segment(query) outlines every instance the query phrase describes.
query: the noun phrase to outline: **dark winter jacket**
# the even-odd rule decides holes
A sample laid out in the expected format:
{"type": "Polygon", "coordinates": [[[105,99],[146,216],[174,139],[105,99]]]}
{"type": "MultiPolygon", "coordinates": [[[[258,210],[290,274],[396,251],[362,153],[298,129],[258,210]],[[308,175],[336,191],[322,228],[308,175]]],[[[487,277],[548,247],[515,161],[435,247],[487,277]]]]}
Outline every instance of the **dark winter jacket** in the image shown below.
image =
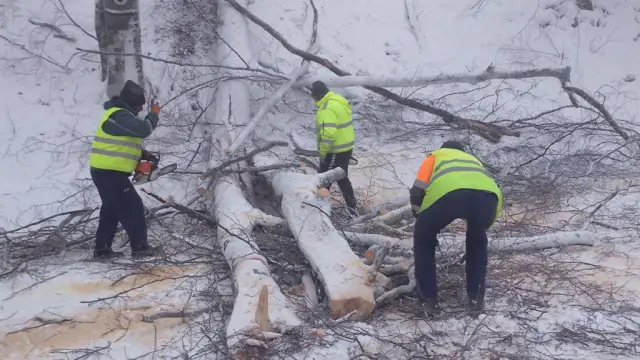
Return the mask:
{"type": "Polygon", "coordinates": [[[144,120],[141,120],[133,114],[137,114],[121,99],[117,96],[115,96],[110,100],[104,103],[104,109],[107,110],[114,107],[124,108],[113,113],[108,120],[103,123],[102,130],[108,134],[114,136],[130,136],[134,137],[145,138],[149,136],[157,126],[159,119],[158,115],[153,113],[148,113],[144,120]]]}

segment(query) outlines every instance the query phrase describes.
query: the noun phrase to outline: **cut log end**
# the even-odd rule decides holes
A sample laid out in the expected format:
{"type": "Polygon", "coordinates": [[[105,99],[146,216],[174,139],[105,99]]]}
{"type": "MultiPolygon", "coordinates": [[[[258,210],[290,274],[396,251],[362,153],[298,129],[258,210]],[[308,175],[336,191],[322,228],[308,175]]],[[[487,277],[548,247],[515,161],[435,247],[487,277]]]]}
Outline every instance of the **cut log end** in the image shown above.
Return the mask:
{"type": "Polygon", "coordinates": [[[330,303],[331,319],[338,319],[347,315],[355,311],[355,313],[349,319],[358,321],[368,319],[375,307],[375,303],[366,299],[357,297],[353,298],[331,300],[330,303]]]}
{"type": "Polygon", "coordinates": [[[319,188],[317,194],[320,196],[325,198],[330,196],[330,191],[328,189],[324,188],[319,188]]]}
{"type": "Polygon", "coordinates": [[[260,331],[272,331],[272,327],[270,321],[268,311],[268,289],[267,285],[263,285],[259,294],[258,305],[256,309],[255,320],[259,327],[260,331]]]}

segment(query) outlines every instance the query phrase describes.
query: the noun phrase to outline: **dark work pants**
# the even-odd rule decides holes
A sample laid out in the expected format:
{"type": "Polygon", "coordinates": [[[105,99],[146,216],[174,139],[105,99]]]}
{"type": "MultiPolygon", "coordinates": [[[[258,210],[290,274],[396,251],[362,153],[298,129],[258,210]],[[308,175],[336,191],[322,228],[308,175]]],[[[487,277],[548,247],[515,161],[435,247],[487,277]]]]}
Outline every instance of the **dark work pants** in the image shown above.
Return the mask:
{"type": "MultiPolygon", "coordinates": [[[[339,167],[343,169],[346,174],[345,178],[337,181],[339,188],[341,191],[345,200],[348,210],[357,210],[355,195],[352,185],[348,177],[348,168],[353,150],[350,150],[342,153],[331,153],[327,154],[324,160],[320,165],[320,173],[339,167]]],[[[330,189],[331,185],[330,183],[326,189],[330,189]]]]}
{"type": "Polygon", "coordinates": [[[126,173],[117,171],[103,170],[91,168],[90,172],[92,180],[97,188],[102,202],[99,218],[99,223],[96,235],[95,251],[98,252],[111,250],[118,223],[122,224],[129,238],[132,251],[148,249],[146,222],[143,203],[126,173]]]}
{"type": "Polygon", "coordinates": [[[462,189],[448,193],[418,215],[414,232],[414,244],[415,272],[419,297],[422,301],[427,298],[437,298],[437,288],[435,250],[437,245],[437,234],[445,227],[456,219],[463,219],[467,221],[466,242],[466,265],[467,293],[470,299],[484,300],[485,284],[488,256],[488,242],[486,231],[495,215],[498,201],[495,194],[480,190],[462,189]]]}

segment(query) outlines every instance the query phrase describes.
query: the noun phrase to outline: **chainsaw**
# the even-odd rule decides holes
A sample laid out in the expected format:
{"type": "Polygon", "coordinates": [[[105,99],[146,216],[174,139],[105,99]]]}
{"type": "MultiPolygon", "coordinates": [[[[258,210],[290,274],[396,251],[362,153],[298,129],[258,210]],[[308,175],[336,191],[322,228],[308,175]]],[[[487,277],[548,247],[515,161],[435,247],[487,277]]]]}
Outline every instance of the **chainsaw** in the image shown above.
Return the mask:
{"type": "MultiPolygon", "coordinates": [[[[297,155],[312,157],[319,157],[320,153],[317,151],[300,149],[296,148],[298,149],[294,149],[293,153],[297,155]]],[[[349,165],[357,165],[358,161],[355,157],[351,156],[349,163],[349,165]]]]}
{"type": "Polygon", "coordinates": [[[141,185],[155,180],[161,176],[174,172],[177,168],[177,164],[175,163],[169,165],[162,168],[158,168],[158,164],[160,160],[160,155],[157,153],[153,153],[155,160],[144,160],[140,161],[136,167],[132,182],[135,185],[141,185]]]}

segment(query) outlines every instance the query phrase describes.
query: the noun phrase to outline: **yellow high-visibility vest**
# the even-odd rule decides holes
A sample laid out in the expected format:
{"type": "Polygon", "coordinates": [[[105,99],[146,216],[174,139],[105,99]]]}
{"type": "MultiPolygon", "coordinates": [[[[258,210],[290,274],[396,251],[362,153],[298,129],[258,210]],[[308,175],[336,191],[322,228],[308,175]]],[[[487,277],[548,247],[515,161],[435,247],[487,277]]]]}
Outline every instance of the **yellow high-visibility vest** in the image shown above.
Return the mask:
{"type": "Polygon", "coordinates": [[[114,112],[123,109],[115,107],[106,110],[100,122],[92,145],[92,149],[89,161],[89,165],[93,168],[108,170],[114,170],[128,173],[132,173],[135,169],[142,156],[142,148],[143,138],[127,136],[113,136],[106,133],[102,130],[102,125],[114,112]]]}
{"type": "Polygon", "coordinates": [[[477,158],[471,155],[456,149],[442,148],[431,152],[435,157],[435,161],[432,172],[420,210],[421,211],[425,210],[443,196],[450,192],[461,189],[467,189],[482,190],[494,193],[498,199],[498,206],[492,224],[493,224],[501,212],[503,199],[501,190],[488,172],[477,158]]]}

